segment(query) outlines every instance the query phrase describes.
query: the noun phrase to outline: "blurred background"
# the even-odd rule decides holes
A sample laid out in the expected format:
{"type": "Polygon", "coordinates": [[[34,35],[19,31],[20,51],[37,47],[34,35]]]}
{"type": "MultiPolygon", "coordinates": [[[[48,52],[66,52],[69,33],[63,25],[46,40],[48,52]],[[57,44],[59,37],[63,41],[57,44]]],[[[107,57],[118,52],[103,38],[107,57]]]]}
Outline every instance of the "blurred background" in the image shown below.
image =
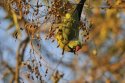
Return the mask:
{"type": "Polygon", "coordinates": [[[81,0],[4,0],[0,2],[0,83],[14,83],[12,82],[21,83],[125,83],[125,24],[125,0],[86,0],[82,13],[81,18],[81,23],[85,24],[86,30],[85,35],[80,35],[80,38],[84,39],[84,43],[82,47],[76,54],[69,52],[64,51],[64,55],[62,55],[62,50],[59,46],[57,49],[58,44],[54,37],[48,38],[46,37],[50,34],[50,30],[53,25],[56,20],[57,22],[58,14],[61,18],[64,16],[62,11],[70,12],[78,3],[81,0]],[[60,11],[59,8],[63,7],[67,8],[60,11]],[[36,24],[38,28],[34,28],[36,24]]]}

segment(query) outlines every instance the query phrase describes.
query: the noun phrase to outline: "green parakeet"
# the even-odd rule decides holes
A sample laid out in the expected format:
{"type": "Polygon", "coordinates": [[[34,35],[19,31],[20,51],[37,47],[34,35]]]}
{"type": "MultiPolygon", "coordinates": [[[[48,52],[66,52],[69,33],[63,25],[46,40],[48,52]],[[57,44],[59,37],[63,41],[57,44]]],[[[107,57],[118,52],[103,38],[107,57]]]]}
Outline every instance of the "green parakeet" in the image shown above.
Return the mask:
{"type": "Polygon", "coordinates": [[[56,33],[56,36],[55,36],[59,45],[59,48],[60,46],[63,50],[63,54],[64,52],[65,51],[74,52],[74,53],[79,50],[82,46],[81,42],[79,40],[79,24],[81,16],[81,11],[82,13],[83,6],[86,0],[81,0],[77,5],[75,9],[71,15],[71,13],[67,13],[62,21],[62,23],[59,27],[59,28],[56,33]]]}

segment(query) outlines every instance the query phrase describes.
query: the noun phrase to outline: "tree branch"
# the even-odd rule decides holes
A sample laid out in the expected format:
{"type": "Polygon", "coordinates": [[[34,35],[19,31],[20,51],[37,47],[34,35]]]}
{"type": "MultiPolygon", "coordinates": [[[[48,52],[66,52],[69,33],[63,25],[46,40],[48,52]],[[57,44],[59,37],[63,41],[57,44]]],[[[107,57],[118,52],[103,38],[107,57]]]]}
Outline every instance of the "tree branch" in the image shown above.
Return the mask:
{"type": "Polygon", "coordinates": [[[19,46],[17,52],[16,57],[17,63],[16,61],[16,66],[15,79],[15,83],[19,83],[19,71],[21,63],[23,60],[25,50],[28,43],[30,39],[29,38],[28,36],[26,39],[21,42],[19,46]]]}

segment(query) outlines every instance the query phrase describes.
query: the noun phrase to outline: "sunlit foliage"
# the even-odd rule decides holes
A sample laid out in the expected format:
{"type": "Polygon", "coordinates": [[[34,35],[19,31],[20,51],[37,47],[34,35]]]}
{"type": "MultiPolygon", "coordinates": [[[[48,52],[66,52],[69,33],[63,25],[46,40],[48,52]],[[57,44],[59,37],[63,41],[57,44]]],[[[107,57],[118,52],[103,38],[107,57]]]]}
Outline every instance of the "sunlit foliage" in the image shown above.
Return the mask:
{"type": "MultiPolygon", "coordinates": [[[[13,37],[19,44],[15,54],[15,59],[16,63],[14,67],[10,65],[2,58],[4,53],[2,45],[0,47],[0,74],[0,80],[5,80],[7,79],[10,83],[14,82],[18,83],[28,81],[38,82],[45,83],[43,82],[64,83],[92,83],[96,82],[103,83],[103,82],[110,83],[114,82],[123,83],[125,82],[125,74],[124,76],[125,70],[125,42],[124,44],[125,38],[125,0],[85,0],[82,11],[82,12],[79,16],[77,12],[75,12],[77,7],[80,3],[79,2],[84,0],[0,0],[0,7],[3,8],[7,15],[1,19],[10,21],[8,27],[4,29],[6,33],[10,31],[13,37]],[[61,49],[62,53],[53,53],[48,51],[46,44],[42,46],[43,42],[50,41],[49,44],[52,45],[56,42],[57,45],[52,51],[55,49],[61,49]],[[72,57],[70,62],[63,61],[63,59],[68,56],[72,57]],[[67,69],[69,69],[72,71],[71,75],[66,77],[67,69]],[[29,49],[29,54],[30,58],[26,59],[26,50],[29,49]],[[63,72],[58,69],[57,67],[64,68],[63,72]],[[74,56],[67,55],[68,53],[73,54],[74,56]],[[59,60],[57,56],[61,57],[59,60]],[[74,77],[71,80],[70,77],[74,77]]],[[[5,50],[11,50],[10,48],[5,50]]]]}

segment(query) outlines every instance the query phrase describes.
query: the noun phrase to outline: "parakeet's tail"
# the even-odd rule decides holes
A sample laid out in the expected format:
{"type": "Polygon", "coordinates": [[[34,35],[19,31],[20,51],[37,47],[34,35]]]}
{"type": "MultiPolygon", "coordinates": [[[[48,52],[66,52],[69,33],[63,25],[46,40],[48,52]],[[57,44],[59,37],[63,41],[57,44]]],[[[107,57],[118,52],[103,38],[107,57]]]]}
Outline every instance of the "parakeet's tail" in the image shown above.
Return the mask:
{"type": "Polygon", "coordinates": [[[80,20],[83,7],[86,0],[80,0],[80,2],[78,3],[76,8],[73,14],[79,13],[78,14],[78,19],[80,20]]]}

